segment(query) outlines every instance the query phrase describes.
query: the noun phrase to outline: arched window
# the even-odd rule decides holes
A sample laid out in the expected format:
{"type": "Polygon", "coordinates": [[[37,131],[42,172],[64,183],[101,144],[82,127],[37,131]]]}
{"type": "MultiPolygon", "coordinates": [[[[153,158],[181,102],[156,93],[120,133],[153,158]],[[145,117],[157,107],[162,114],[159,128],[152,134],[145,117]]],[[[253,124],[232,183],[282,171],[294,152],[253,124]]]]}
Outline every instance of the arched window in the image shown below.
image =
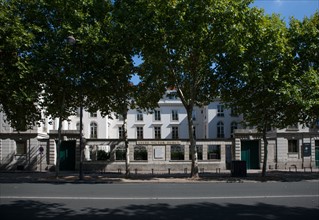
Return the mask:
{"type": "Polygon", "coordinates": [[[97,138],[97,123],[93,122],[91,122],[90,125],[90,138],[97,138]]]}
{"type": "Polygon", "coordinates": [[[239,128],[238,127],[237,122],[232,122],[231,125],[231,134],[233,134],[235,129],[239,128]]]}
{"type": "Polygon", "coordinates": [[[217,138],[224,138],[224,123],[221,121],[217,123],[217,138]]]}

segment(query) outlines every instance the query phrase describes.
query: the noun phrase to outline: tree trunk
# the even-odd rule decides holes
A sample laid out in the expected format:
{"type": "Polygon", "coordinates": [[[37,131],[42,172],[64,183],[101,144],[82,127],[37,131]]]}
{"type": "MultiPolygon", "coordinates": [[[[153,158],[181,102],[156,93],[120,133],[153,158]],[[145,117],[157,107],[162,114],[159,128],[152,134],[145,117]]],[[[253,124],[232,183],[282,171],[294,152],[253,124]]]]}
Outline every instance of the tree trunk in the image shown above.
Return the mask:
{"type": "Polygon", "coordinates": [[[198,160],[198,154],[196,145],[196,141],[195,137],[193,133],[194,130],[193,121],[192,115],[193,109],[192,107],[189,107],[185,109],[187,110],[188,128],[189,133],[190,147],[192,160],[191,167],[191,178],[197,178],[199,177],[198,160]]]}
{"type": "Polygon", "coordinates": [[[262,177],[265,177],[266,175],[267,164],[268,154],[268,141],[266,136],[267,130],[267,128],[265,128],[264,127],[263,132],[262,136],[263,134],[264,150],[263,166],[262,169],[262,177]]]}
{"type": "Polygon", "coordinates": [[[125,147],[126,158],[125,161],[125,176],[128,177],[130,176],[130,159],[129,155],[130,155],[128,143],[127,128],[127,109],[122,116],[123,116],[123,136],[125,147]]]}

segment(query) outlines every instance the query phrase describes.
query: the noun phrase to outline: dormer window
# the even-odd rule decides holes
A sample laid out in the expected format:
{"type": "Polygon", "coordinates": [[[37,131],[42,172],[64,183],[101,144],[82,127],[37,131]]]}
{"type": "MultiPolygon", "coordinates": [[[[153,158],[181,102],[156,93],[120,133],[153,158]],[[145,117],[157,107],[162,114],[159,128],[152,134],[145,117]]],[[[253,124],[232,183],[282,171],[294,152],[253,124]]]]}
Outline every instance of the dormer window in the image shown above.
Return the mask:
{"type": "Polygon", "coordinates": [[[218,105],[217,108],[217,116],[220,117],[224,117],[224,105],[218,105]]]}

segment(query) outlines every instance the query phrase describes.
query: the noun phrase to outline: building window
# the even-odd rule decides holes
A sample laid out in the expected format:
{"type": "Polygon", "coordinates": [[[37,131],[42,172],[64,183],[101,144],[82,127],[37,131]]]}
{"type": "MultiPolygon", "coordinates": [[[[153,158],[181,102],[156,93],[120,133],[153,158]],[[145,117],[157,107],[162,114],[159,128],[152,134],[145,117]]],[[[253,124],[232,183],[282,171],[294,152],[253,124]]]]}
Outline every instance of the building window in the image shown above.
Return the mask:
{"type": "Polygon", "coordinates": [[[90,138],[97,138],[97,123],[93,122],[91,122],[90,127],[90,138]]]}
{"type": "Polygon", "coordinates": [[[172,139],[178,139],[179,137],[178,131],[178,127],[177,126],[173,126],[172,129],[172,139]]]}
{"type": "Polygon", "coordinates": [[[160,126],[156,126],[155,128],[154,126],[154,135],[155,139],[161,139],[161,127],[160,126]]]}
{"type": "MultiPolygon", "coordinates": [[[[80,131],[80,123],[78,121],[76,124],[76,130],[80,131]]],[[[84,129],[84,124],[82,122],[82,132],[84,129]]]]}
{"type": "Polygon", "coordinates": [[[220,121],[220,122],[217,123],[217,138],[224,138],[224,123],[220,121]]]}
{"type": "Polygon", "coordinates": [[[123,139],[124,137],[124,130],[122,126],[118,128],[119,139],[123,139]]]}
{"type": "Polygon", "coordinates": [[[219,145],[209,145],[207,151],[207,159],[210,160],[220,160],[221,158],[220,152],[221,146],[219,145]]]}
{"type": "Polygon", "coordinates": [[[196,126],[193,126],[193,135],[196,140],[196,126]]]}
{"type": "Polygon", "coordinates": [[[94,155],[93,151],[95,148],[96,152],[96,160],[109,160],[111,155],[109,146],[90,146],[91,151],[91,155],[93,155],[89,158],[91,159],[95,157],[92,156],[94,155]]]}
{"type": "MultiPolygon", "coordinates": [[[[95,145],[86,145],[84,148],[84,155],[85,161],[95,161],[101,159],[99,160],[104,160],[99,157],[98,156],[98,152],[100,149],[95,145]],[[87,153],[88,152],[90,153],[87,153]]],[[[106,153],[108,152],[103,151],[106,153]]],[[[100,154],[101,156],[101,153],[100,154]]]]}
{"type": "Polygon", "coordinates": [[[97,117],[97,112],[90,112],[90,117],[95,118],[97,117]]]}
{"type": "Polygon", "coordinates": [[[154,117],[155,121],[161,121],[161,114],[160,110],[155,110],[154,113],[154,117]]]}
{"type": "Polygon", "coordinates": [[[137,139],[143,139],[143,127],[137,127],[137,131],[136,129],[137,133],[137,139]]]}
{"type": "Polygon", "coordinates": [[[172,147],[171,145],[171,160],[184,160],[184,146],[177,145],[173,145],[172,147]]]}
{"type": "Polygon", "coordinates": [[[27,151],[27,141],[16,141],[16,155],[25,155],[27,151]]]}
{"type": "MultiPolygon", "coordinates": [[[[198,160],[203,160],[203,147],[202,145],[198,145],[196,146],[197,150],[197,154],[198,160]]],[[[189,148],[189,160],[192,160],[191,147],[190,145],[189,148]]]]}
{"type": "Polygon", "coordinates": [[[124,146],[118,146],[117,148],[116,146],[115,153],[115,160],[120,161],[122,161],[126,159],[126,151],[124,146]]]}
{"type": "Polygon", "coordinates": [[[196,121],[196,111],[192,111],[192,120],[195,121],[196,121]]]}
{"type": "Polygon", "coordinates": [[[237,129],[237,122],[232,122],[231,125],[231,134],[234,134],[234,130],[237,129]]]}
{"type": "Polygon", "coordinates": [[[149,160],[148,159],[148,155],[146,147],[142,146],[137,146],[135,147],[134,148],[134,160],[145,161],[149,160]]]}
{"type": "Polygon", "coordinates": [[[298,140],[288,140],[288,153],[298,153],[298,140]]]}
{"type": "Polygon", "coordinates": [[[174,121],[178,121],[179,120],[178,117],[178,110],[172,110],[172,120],[174,121]]]}
{"type": "Polygon", "coordinates": [[[138,111],[137,114],[137,121],[143,121],[143,113],[138,111]]]}
{"type": "Polygon", "coordinates": [[[224,117],[224,105],[218,105],[217,108],[217,116],[220,117],[224,117]]]}

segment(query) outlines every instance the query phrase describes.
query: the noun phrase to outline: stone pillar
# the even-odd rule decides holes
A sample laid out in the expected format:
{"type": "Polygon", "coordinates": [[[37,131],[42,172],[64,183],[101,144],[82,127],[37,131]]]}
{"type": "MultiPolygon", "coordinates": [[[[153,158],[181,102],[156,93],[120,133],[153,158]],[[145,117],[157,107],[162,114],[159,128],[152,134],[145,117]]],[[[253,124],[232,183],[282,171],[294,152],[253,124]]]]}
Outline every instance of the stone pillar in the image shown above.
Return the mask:
{"type": "Polygon", "coordinates": [[[165,146],[166,150],[165,153],[166,151],[166,161],[170,161],[171,159],[171,145],[167,145],[165,146]]]}
{"type": "Polygon", "coordinates": [[[184,145],[184,160],[189,160],[191,152],[190,147],[190,145],[184,145]]]}
{"type": "Polygon", "coordinates": [[[208,158],[207,157],[208,145],[206,144],[201,145],[203,146],[203,150],[202,148],[203,152],[202,151],[203,154],[203,161],[207,160],[208,158]]]}
{"type": "Polygon", "coordinates": [[[221,156],[220,154],[221,158],[221,163],[224,164],[226,163],[226,146],[224,143],[220,145],[221,147],[220,152],[221,156]]]}

